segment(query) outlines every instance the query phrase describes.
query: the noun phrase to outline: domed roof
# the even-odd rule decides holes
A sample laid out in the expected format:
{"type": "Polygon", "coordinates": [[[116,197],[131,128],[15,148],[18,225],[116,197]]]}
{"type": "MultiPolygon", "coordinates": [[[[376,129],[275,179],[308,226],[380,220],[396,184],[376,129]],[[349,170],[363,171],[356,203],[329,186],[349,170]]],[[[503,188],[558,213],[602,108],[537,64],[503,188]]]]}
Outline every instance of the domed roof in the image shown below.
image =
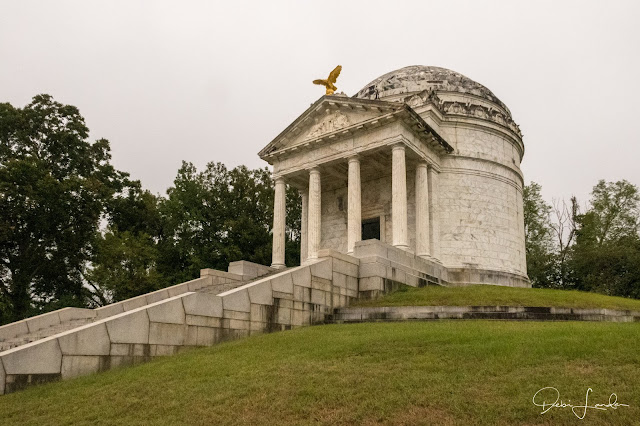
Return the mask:
{"type": "Polygon", "coordinates": [[[415,65],[402,68],[385,74],[369,83],[353,97],[368,99],[374,99],[376,89],[379,93],[379,98],[405,93],[419,92],[425,90],[434,90],[447,92],[456,92],[475,95],[493,102],[501,106],[510,114],[508,108],[486,87],[457,72],[445,68],[430,66],[415,65]]]}

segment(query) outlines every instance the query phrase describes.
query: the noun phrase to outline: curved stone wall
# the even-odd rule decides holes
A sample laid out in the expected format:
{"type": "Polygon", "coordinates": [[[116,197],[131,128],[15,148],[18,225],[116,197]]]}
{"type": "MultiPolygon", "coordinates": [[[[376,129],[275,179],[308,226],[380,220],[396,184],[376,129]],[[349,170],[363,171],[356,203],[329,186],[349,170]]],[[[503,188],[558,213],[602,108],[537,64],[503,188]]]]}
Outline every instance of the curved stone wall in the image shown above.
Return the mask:
{"type": "MultiPolygon", "coordinates": [[[[523,187],[523,177],[519,167],[522,156],[522,142],[520,136],[506,126],[501,126],[488,116],[466,114],[456,111],[456,113],[446,113],[438,128],[456,151],[442,158],[442,170],[439,177],[440,259],[449,268],[481,269],[512,273],[526,278],[526,263],[522,191],[523,187]]],[[[447,93],[437,94],[445,105],[460,95],[451,96],[447,93]]],[[[466,111],[474,111],[473,104],[467,102],[466,111]]],[[[484,99],[483,109],[488,107],[484,99]]]]}

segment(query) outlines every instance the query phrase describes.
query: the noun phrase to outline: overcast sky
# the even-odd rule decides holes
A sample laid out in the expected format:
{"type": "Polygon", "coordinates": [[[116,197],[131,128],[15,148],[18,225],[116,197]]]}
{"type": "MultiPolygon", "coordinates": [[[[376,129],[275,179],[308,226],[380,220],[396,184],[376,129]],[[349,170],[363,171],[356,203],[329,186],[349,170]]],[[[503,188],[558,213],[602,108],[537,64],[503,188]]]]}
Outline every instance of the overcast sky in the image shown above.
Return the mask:
{"type": "Polygon", "coordinates": [[[310,84],[314,78],[324,78],[338,63],[344,67],[336,86],[350,96],[381,74],[409,65],[431,65],[453,69],[490,88],[509,108],[524,134],[525,155],[522,167],[526,180],[541,183],[546,200],[576,195],[584,202],[598,179],[615,180],[626,179],[640,186],[639,130],[640,68],[640,1],[382,1],[151,1],[0,1],[0,101],[23,107],[37,93],[50,93],[59,102],[78,106],[90,129],[92,139],[106,137],[111,143],[114,165],[142,181],[144,187],[162,195],[171,184],[183,159],[201,168],[209,161],[221,161],[231,168],[242,163],[252,168],[267,166],[256,154],[324,92],[324,88],[310,84]]]}

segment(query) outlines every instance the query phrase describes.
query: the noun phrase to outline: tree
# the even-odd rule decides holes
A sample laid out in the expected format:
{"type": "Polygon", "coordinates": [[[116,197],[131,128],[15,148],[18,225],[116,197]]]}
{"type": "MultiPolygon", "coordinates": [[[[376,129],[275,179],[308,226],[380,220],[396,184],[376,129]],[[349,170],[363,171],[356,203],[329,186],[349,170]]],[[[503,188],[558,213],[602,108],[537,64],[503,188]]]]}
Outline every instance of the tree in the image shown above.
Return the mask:
{"type": "Polygon", "coordinates": [[[592,191],[591,206],[590,213],[592,214],[594,237],[597,244],[602,245],[608,241],[615,241],[625,237],[638,235],[640,211],[640,195],[636,186],[625,180],[614,182],[606,182],[601,179],[592,191]]]}
{"type": "Polygon", "coordinates": [[[576,242],[572,249],[570,263],[576,288],[587,291],[594,291],[612,295],[640,298],[640,239],[638,232],[640,197],[637,187],[624,180],[613,183],[601,180],[593,189],[589,210],[585,214],[577,216],[576,242]]]}
{"type": "Polygon", "coordinates": [[[37,95],[25,108],[15,108],[8,103],[0,104],[0,282],[1,300],[9,306],[8,320],[16,321],[44,309],[56,309],[63,306],[84,306],[87,295],[83,286],[82,271],[91,254],[91,248],[105,204],[120,188],[124,175],[110,166],[110,150],[108,141],[103,138],[91,144],[88,140],[88,129],[77,108],[55,102],[49,95],[37,95]]]}
{"type": "Polygon", "coordinates": [[[124,190],[107,203],[107,213],[108,225],[105,232],[96,236],[91,264],[84,277],[91,294],[91,305],[100,306],[136,296],[165,287],[169,284],[162,274],[158,271],[158,262],[159,254],[157,245],[162,232],[162,220],[158,208],[158,198],[148,191],[142,189],[139,181],[126,181],[124,190]]]}
{"type": "Polygon", "coordinates": [[[553,270],[554,268],[554,248],[552,230],[550,219],[551,207],[542,198],[540,185],[534,182],[524,187],[523,196],[525,231],[525,240],[528,275],[534,287],[555,287],[553,270]]]}
{"type": "MultiPolygon", "coordinates": [[[[230,261],[246,260],[267,265],[271,263],[271,253],[274,192],[272,179],[267,169],[250,170],[243,165],[230,170],[220,163],[209,163],[201,173],[190,163],[183,162],[172,187],[168,190],[166,199],[160,201],[160,210],[164,223],[160,245],[159,270],[172,284],[197,277],[201,268],[226,269],[230,261]]],[[[289,253],[286,260],[292,265],[299,261],[299,233],[295,227],[299,226],[300,216],[299,195],[288,188],[287,246],[289,253]]]]}
{"type": "Polygon", "coordinates": [[[575,241],[577,229],[577,218],[579,215],[579,205],[576,197],[572,196],[569,202],[553,200],[553,206],[552,211],[554,219],[552,223],[552,227],[555,243],[554,268],[554,277],[552,280],[557,288],[568,288],[572,286],[573,279],[570,264],[571,249],[575,241]]]}

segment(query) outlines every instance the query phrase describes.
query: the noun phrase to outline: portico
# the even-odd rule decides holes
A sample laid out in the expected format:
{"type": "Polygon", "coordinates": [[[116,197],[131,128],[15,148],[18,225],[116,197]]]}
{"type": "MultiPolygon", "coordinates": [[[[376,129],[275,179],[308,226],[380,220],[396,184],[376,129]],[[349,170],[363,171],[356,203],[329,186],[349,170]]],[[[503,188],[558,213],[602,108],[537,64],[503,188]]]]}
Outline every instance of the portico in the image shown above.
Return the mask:
{"type": "Polygon", "coordinates": [[[301,262],[316,259],[320,249],[329,248],[345,253],[352,253],[356,242],[362,240],[363,222],[374,225],[372,229],[379,229],[378,239],[406,251],[434,260],[433,252],[439,241],[436,228],[429,225],[437,216],[436,206],[429,194],[438,192],[437,179],[440,157],[453,150],[437,133],[406,105],[381,101],[357,100],[339,96],[324,96],[261,152],[261,156],[274,164],[275,194],[273,240],[273,267],[284,268],[285,204],[285,183],[298,188],[302,197],[301,262]]]}

